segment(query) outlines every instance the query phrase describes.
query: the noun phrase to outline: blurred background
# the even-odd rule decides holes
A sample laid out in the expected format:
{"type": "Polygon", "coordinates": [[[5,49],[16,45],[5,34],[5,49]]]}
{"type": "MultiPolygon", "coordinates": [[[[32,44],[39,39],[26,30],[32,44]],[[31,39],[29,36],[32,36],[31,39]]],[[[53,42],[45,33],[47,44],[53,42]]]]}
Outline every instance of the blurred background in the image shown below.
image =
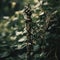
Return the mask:
{"type": "Polygon", "coordinates": [[[33,45],[33,49],[34,57],[33,55],[34,59],[32,60],[59,60],[60,54],[60,47],[59,49],[60,45],[60,1],[58,0],[59,1],[55,0],[0,0],[0,60],[26,60],[27,52],[26,54],[27,50],[26,49],[27,45],[26,43],[27,39],[26,35],[27,33],[25,23],[26,25],[25,21],[24,16],[25,18],[24,9],[24,8],[26,4],[30,4],[32,12],[32,17],[31,15],[32,21],[32,36],[31,40],[32,39],[34,44],[33,45]]]}

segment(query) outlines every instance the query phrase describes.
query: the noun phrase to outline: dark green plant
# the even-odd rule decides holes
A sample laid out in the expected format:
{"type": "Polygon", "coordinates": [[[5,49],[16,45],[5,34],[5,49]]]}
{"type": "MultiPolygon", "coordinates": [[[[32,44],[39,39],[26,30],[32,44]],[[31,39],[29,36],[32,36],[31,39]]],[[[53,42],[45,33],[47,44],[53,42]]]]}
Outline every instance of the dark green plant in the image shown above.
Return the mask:
{"type": "Polygon", "coordinates": [[[14,0],[1,0],[0,3],[0,60],[25,60],[29,60],[30,56],[31,52],[32,53],[32,57],[31,55],[32,60],[59,60],[60,58],[60,40],[59,42],[60,38],[60,1],[58,0],[59,1],[55,0],[32,0],[34,1],[30,0],[32,1],[28,0],[16,0],[18,1],[14,0]],[[26,2],[27,4],[30,3],[30,6],[32,11],[29,10],[31,9],[28,7],[27,11],[24,7],[26,2]],[[30,42],[32,44],[31,47],[31,48],[26,44],[30,42]],[[28,29],[28,32],[26,27],[29,25],[29,27],[32,27],[28,29]],[[24,16],[25,18],[27,17],[27,19],[25,19],[30,21],[25,21],[24,16]],[[29,54],[27,54],[27,53],[29,49],[29,54]],[[26,13],[27,15],[26,17],[25,15],[26,13]],[[32,16],[31,13],[31,11],[32,12],[32,16]],[[26,39],[28,38],[29,40],[26,39]],[[25,10],[25,14],[24,12],[25,10]],[[27,48],[28,47],[30,48],[27,48]],[[27,58],[28,56],[28,59],[27,58]]]}

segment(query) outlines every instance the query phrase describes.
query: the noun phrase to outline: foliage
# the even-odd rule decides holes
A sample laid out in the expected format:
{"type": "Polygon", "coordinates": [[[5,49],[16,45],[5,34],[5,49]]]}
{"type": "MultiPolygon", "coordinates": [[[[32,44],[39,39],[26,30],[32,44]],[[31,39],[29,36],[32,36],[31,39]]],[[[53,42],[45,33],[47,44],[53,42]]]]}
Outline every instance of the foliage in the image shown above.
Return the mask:
{"type": "Polygon", "coordinates": [[[18,1],[14,0],[1,0],[0,3],[0,60],[27,60],[27,48],[26,50],[27,44],[27,36],[26,38],[27,33],[25,23],[26,25],[24,17],[25,19],[26,17],[24,11],[24,6],[29,3],[31,7],[32,13],[32,17],[31,15],[32,20],[31,29],[32,29],[31,34],[32,37],[31,38],[33,42],[33,60],[59,60],[60,55],[60,51],[58,50],[60,50],[59,45],[60,47],[60,40],[59,42],[60,38],[60,1],[58,0],[59,1],[55,0],[16,0],[18,1]]]}

